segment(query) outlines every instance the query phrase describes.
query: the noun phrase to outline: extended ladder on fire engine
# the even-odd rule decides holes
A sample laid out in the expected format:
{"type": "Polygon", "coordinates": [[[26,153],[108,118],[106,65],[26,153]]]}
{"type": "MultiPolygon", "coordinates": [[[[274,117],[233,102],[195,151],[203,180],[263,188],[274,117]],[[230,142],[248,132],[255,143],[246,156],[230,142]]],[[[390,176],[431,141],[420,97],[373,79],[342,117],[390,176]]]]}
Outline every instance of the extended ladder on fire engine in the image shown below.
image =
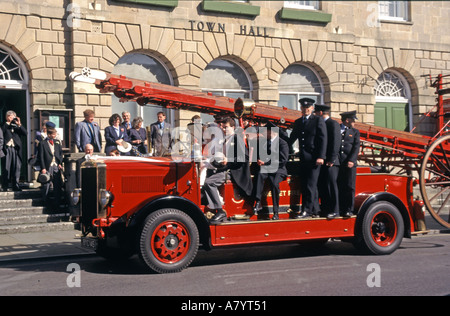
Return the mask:
{"type": "MultiPolygon", "coordinates": [[[[387,172],[395,172],[400,174],[419,175],[415,183],[420,185],[421,194],[426,207],[432,216],[443,226],[450,228],[450,134],[445,134],[444,115],[450,112],[450,99],[444,100],[443,96],[450,93],[450,88],[444,88],[449,82],[443,82],[444,78],[449,77],[440,75],[432,85],[436,90],[438,98],[436,115],[439,121],[440,131],[433,137],[426,136],[384,128],[362,123],[356,123],[356,128],[360,129],[362,149],[359,156],[359,160],[370,166],[380,168],[387,172]]],[[[233,99],[178,87],[132,79],[119,75],[114,75],[99,71],[84,68],[81,73],[74,72],[70,74],[71,80],[93,84],[103,93],[112,93],[123,102],[135,101],[140,105],[158,105],[168,108],[183,109],[205,113],[212,115],[234,115],[239,119],[250,118],[256,121],[270,121],[282,128],[291,128],[296,120],[301,116],[301,112],[281,107],[271,106],[249,100],[233,99]]]]}

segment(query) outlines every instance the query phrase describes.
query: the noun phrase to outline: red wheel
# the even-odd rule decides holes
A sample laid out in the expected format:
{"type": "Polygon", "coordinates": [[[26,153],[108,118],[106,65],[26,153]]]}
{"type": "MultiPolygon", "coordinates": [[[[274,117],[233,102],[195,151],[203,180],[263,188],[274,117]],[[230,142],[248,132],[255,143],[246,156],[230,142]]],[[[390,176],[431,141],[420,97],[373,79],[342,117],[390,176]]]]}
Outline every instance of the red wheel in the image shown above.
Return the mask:
{"type": "Polygon", "coordinates": [[[356,237],[356,241],[355,245],[359,248],[366,250],[373,254],[384,255],[394,252],[401,244],[404,234],[404,224],[402,216],[399,210],[391,203],[384,201],[380,201],[373,204],[364,212],[357,216],[362,216],[362,220],[359,220],[357,229],[358,233],[356,237]]]}
{"type": "Polygon", "coordinates": [[[433,218],[444,227],[450,228],[450,135],[446,135],[439,138],[428,148],[423,160],[420,172],[419,182],[423,200],[427,209],[433,218]]]}
{"type": "Polygon", "coordinates": [[[172,221],[164,221],[155,229],[150,241],[152,253],[159,260],[164,263],[171,264],[175,263],[183,259],[189,251],[189,247],[191,243],[189,230],[180,222],[172,221]]]}
{"type": "Polygon", "coordinates": [[[392,214],[383,211],[377,214],[376,214],[372,221],[371,227],[372,237],[375,243],[381,247],[387,247],[391,245],[396,239],[398,233],[398,229],[396,221],[392,214]]]}
{"type": "Polygon", "coordinates": [[[199,245],[199,234],[195,222],[187,214],[175,209],[162,209],[148,215],[141,233],[140,242],[140,257],[149,268],[158,273],[167,273],[183,271],[193,260],[197,253],[199,245]]]}

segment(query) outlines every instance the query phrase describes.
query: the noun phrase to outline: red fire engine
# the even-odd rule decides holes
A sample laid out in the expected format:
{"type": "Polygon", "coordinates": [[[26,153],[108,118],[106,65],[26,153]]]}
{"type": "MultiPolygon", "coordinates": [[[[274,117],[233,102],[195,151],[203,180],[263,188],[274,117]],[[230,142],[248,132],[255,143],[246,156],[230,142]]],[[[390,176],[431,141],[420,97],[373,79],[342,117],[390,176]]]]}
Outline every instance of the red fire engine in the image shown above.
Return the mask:
{"type": "MultiPolygon", "coordinates": [[[[301,203],[300,183],[295,171],[298,161],[290,161],[288,167],[290,175],[280,186],[280,221],[263,220],[254,215],[244,220],[244,214],[252,214],[252,205],[237,194],[231,182],[225,183],[221,191],[228,220],[222,223],[212,224],[207,219],[205,206],[201,204],[201,188],[199,167],[195,161],[156,157],[109,157],[101,156],[86,161],[81,167],[81,187],[73,192],[74,202],[80,203],[81,215],[82,245],[93,248],[104,257],[119,256],[129,256],[137,252],[151,270],[161,273],[178,272],[188,267],[195,257],[199,248],[210,249],[227,246],[296,242],[308,240],[325,241],[335,238],[353,242],[356,246],[375,254],[385,255],[394,252],[405,237],[409,238],[420,229],[417,224],[423,218],[422,201],[413,197],[413,186],[419,182],[409,172],[387,173],[374,172],[372,167],[385,159],[378,160],[366,152],[377,151],[377,155],[383,157],[382,151],[389,147],[388,157],[397,157],[403,153],[403,165],[393,158],[387,162],[399,169],[421,168],[415,161],[427,153],[426,146],[431,139],[407,133],[398,133],[363,124],[358,124],[366,153],[359,156],[367,160],[368,167],[358,167],[356,184],[355,215],[349,218],[340,217],[331,220],[324,218],[289,219],[289,211],[301,203]]],[[[137,101],[140,105],[155,104],[169,108],[186,109],[212,114],[235,115],[239,118],[250,117],[257,121],[262,119],[270,121],[281,127],[291,127],[294,121],[302,115],[297,111],[251,102],[237,102],[231,99],[165,85],[126,78],[84,68],[82,73],[71,73],[71,80],[93,83],[102,93],[112,92],[124,101],[137,101]]],[[[432,150],[436,159],[447,153],[447,144],[442,142],[432,150]]],[[[272,200],[269,194],[262,204],[270,208],[272,200]]],[[[435,188],[440,182],[434,177],[435,188]]],[[[426,187],[428,180],[421,180],[426,187]]]]}

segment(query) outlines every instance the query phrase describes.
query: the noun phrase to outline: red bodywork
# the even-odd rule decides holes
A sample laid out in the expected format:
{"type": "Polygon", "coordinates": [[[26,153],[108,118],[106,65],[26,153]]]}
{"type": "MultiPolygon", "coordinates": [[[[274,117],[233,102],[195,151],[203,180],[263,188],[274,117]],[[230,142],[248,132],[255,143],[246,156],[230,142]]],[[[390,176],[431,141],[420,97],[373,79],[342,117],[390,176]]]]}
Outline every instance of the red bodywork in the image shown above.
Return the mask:
{"type": "MultiPolygon", "coordinates": [[[[114,195],[114,199],[107,212],[108,220],[96,221],[99,230],[106,229],[119,218],[126,216],[126,223],[130,222],[135,214],[151,202],[160,198],[167,196],[179,197],[190,201],[198,207],[198,211],[206,214],[207,210],[201,203],[200,187],[198,173],[196,164],[191,162],[177,162],[167,158],[150,158],[101,157],[100,160],[106,164],[106,188],[114,195]]],[[[341,218],[330,220],[323,218],[300,220],[289,219],[289,208],[301,205],[301,192],[298,178],[294,176],[288,178],[280,184],[281,191],[280,198],[280,220],[276,221],[258,219],[255,215],[248,220],[239,220],[242,215],[251,213],[252,205],[235,194],[233,184],[230,180],[224,185],[221,191],[224,201],[224,208],[231,220],[218,225],[209,225],[210,247],[276,242],[286,242],[298,240],[338,238],[349,238],[355,236],[356,216],[349,218],[341,218]]],[[[412,193],[412,178],[407,176],[372,173],[369,167],[358,168],[356,187],[356,210],[360,210],[368,200],[378,194],[383,194],[383,199],[398,203],[397,207],[403,212],[403,217],[406,221],[407,235],[415,230],[413,209],[414,203],[412,193]]],[[[270,189],[266,188],[262,205],[270,207],[272,203],[270,189]]],[[[97,236],[106,236],[103,232],[97,236]]]]}

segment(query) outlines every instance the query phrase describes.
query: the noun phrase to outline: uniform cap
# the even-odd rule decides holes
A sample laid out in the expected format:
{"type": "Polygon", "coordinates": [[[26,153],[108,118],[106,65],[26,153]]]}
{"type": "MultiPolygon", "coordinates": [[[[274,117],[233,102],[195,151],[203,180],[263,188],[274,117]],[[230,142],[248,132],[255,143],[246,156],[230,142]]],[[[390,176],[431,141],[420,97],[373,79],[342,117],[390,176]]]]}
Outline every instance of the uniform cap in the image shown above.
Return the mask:
{"type": "Polygon", "coordinates": [[[320,105],[316,104],[315,107],[315,111],[318,112],[320,111],[325,112],[329,112],[331,109],[331,107],[327,105],[322,105],[322,104],[320,105]]]}
{"type": "Polygon", "coordinates": [[[48,128],[54,128],[57,126],[52,122],[49,121],[45,123],[45,126],[48,128]]]}
{"type": "Polygon", "coordinates": [[[339,115],[341,115],[341,119],[344,120],[347,118],[351,118],[356,120],[357,119],[356,114],[356,110],[354,111],[344,112],[339,115]]]}
{"type": "Polygon", "coordinates": [[[309,107],[314,105],[315,101],[314,99],[308,98],[302,98],[300,99],[299,100],[299,101],[302,107],[309,107]]]}

